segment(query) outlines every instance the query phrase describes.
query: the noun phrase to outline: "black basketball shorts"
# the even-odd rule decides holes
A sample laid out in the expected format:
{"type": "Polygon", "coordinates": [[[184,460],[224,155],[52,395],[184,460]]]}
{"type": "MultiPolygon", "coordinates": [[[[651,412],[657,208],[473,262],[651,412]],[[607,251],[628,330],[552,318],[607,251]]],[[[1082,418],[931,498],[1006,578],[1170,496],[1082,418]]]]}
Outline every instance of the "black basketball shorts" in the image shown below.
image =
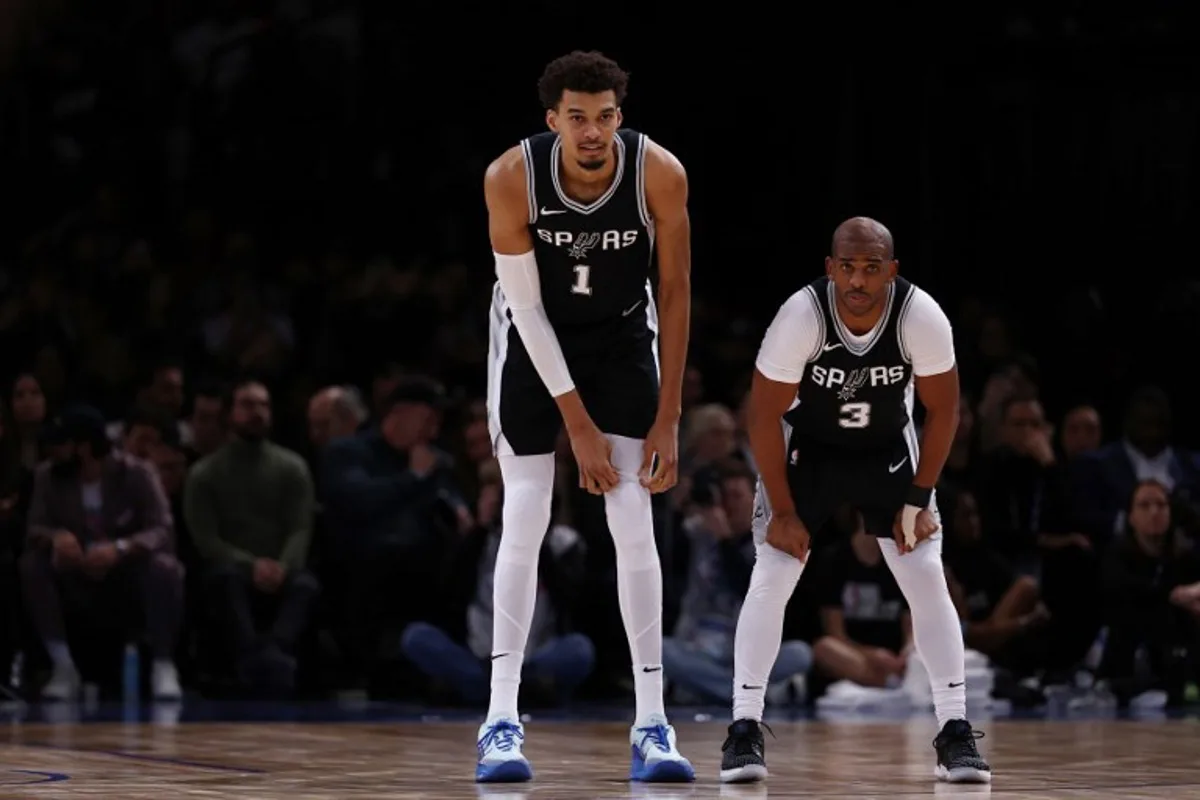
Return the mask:
{"type": "MultiPolygon", "coordinates": [[[[603,433],[643,440],[656,417],[659,393],[659,371],[656,330],[642,318],[582,329],[560,328],[556,333],[569,369],[586,410],[603,433]]],[[[491,336],[489,348],[488,395],[489,428],[496,454],[532,455],[553,453],[563,422],[557,406],[538,374],[506,310],[494,303],[491,312],[491,336]]]]}
{"type": "MultiPolygon", "coordinates": [[[[918,457],[915,434],[898,438],[893,445],[870,450],[848,449],[791,436],[790,427],[784,422],[788,464],[787,470],[790,492],[799,517],[813,535],[842,508],[849,506],[862,514],[868,532],[877,537],[892,538],[895,516],[904,504],[915,473],[915,462],[918,457]]],[[[753,529],[756,543],[765,541],[770,515],[770,505],[760,480],[757,492],[753,529]]]]}

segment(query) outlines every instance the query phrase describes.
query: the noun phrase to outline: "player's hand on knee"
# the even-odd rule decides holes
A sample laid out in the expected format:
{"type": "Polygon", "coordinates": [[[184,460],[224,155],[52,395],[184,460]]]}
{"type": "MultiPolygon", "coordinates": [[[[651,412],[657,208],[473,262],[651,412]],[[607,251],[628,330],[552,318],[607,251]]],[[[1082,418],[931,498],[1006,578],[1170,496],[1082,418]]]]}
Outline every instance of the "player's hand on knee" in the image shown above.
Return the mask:
{"type": "Polygon", "coordinates": [[[893,537],[900,554],[911,552],[922,542],[928,539],[940,529],[940,525],[930,509],[921,509],[916,515],[913,525],[912,538],[905,535],[903,520],[904,512],[902,508],[896,515],[893,528],[893,537]]]}
{"type": "Polygon", "coordinates": [[[619,482],[619,474],[611,462],[612,445],[594,424],[590,429],[581,431],[570,436],[570,442],[579,470],[580,487],[593,494],[601,495],[615,488],[619,482]]]}
{"type": "Polygon", "coordinates": [[[772,514],[768,526],[766,543],[781,551],[789,554],[803,562],[807,559],[810,543],[810,535],[803,523],[795,513],[772,514]]]}
{"type": "Polygon", "coordinates": [[[917,514],[915,529],[916,536],[918,543],[928,539],[940,530],[940,525],[934,514],[928,509],[924,509],[917,514]]]}
{"type": "Polygon", "coordinates": [[[678,423],[670,420],[655,422],[647,434],[643,447],[644,453],[639,475],[641,484],[653,493],[659,493],[667,491],[676,485],[678,478],[678,423]]]}

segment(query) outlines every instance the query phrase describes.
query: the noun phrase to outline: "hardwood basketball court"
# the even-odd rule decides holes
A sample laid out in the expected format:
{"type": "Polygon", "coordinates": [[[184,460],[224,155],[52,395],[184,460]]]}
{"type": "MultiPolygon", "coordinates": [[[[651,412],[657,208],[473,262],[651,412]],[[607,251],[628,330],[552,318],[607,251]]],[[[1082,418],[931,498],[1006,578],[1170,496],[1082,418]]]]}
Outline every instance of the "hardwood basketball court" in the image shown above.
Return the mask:
{"type": "Polygon", "coordinates": [[[478,786],[472,782],[477,722],[38,722],[11,722],[0,740],[0,797],[43,798],[103,797],[108,798],[404,798],[517,800],[521,798],[865,798],[994,796],[1016,798],[1200,798],[1200,726],[1193,720],[994,721],[979,725],[988,734],[979,745],[997,773],[992,786],[940,786],[932,779],[934,723],[931,719],[897,722],[780,722],[772,725],[778,739],[766,738],[770,779],[765,785],[723,786],[715,779],[726,726],[721,722],[686,722],[676,715],[681,748],[698,768],[695,785],[632,785],[625,780],[629,759],[628,726],[617,722],[534,721],[528,725],[526,749],[537,773],[531,784],[478,786]]]}

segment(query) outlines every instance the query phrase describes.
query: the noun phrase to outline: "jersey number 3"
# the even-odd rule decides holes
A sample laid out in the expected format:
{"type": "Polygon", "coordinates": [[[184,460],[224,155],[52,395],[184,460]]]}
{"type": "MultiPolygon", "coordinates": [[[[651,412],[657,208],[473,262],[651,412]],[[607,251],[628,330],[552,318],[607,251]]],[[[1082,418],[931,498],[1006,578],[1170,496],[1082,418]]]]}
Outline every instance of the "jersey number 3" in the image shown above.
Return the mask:
{"type": "Polygon", "coordinates": [[[870,421],[871,404],[864,402],[843,403],[840,410],[838,423],[841,427],[851,429],[859,429],[867,427],[870,421]]]}
{"type": "Polygon", "coordinates": [[[574,266],[575,280],[571,287],[571,292],[574,294],[590,296],[592,293],[592,288],[590,282],[590,266],[583,264],[574,266]]]}

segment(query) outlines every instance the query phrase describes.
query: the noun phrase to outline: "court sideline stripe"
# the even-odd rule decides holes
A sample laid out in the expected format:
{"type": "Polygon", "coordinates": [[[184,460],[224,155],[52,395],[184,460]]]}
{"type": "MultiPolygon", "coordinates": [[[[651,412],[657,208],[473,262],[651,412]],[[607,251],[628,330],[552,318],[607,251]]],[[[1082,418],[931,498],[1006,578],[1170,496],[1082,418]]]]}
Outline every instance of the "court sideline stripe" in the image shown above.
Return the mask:
{"type": "Polygon", "coordinates": [[[145,762],[187,767],[206,770],[247,774],[267,774],[269,770],[249,767],[242,767],[161,756],[117,750],[61,745],[39,742],[10,743],[22,747],[116,757],[145,762]]]}

